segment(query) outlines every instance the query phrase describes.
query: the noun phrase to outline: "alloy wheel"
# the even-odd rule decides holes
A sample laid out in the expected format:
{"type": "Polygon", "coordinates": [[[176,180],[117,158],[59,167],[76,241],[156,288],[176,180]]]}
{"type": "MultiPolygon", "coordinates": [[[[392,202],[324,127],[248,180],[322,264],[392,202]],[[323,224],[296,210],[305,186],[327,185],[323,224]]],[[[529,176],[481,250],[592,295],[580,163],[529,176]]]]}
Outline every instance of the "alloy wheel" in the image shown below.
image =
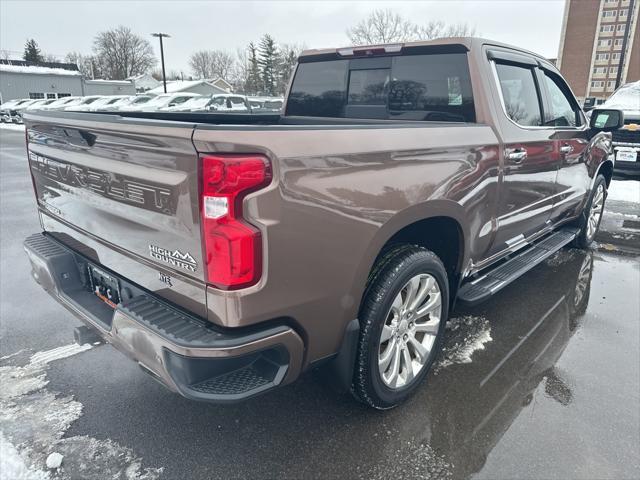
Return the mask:
{"type": "Polygon", "coordinates": [[[598,186],[593,198],[587,224],[587,237],[590,241],[594,237],[598,227],[603,210],[605,196],[604,193],[604,187],[602,183],[598,185],[598,186]]]}
{"type": "Polygon", "coordinates": [[[418,274],[411,278],[403,287],[395,298],[385,320],[380,337],[378,355],[378,366],[382,380],[386,386],[392,389],[396,389],[406,386],[417,376],[427,363],[438,333],[442,311],[442,297],[440,288],[435,278],[429,274],[418,274]]]}

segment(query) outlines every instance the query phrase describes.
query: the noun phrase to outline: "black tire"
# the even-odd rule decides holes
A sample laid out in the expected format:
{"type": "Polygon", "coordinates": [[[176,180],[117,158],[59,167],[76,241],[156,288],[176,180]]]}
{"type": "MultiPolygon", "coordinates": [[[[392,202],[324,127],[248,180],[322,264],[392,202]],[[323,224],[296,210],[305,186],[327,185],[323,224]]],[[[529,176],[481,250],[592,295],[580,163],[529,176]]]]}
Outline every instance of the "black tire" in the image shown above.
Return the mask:
{"type": "Polygon", "coordinates": [[[588,229],[587,227],[591,210],[595,195],[600,185],[602,185],[604,192],[604,197],[602,207],[604,210],[604,203],[607,197],[607,185],[605,177],[600,174],[596,177],[593,188],[586,203],[583,211],[579,218],[577,225],[581,230],[574,240],[572,244],[573,247],[584,249],[588,248],[592,243],[598,231],[602,217],[602,213],[596,224],[595,232],[590,237],[588,234],[588,229]]]}
{"type": "Polygon", "coordinates": [[[365,404],[377,409],[389,409],[403,402],[419,387],[442,347],[446,321],[448,317],[449,293],[447,273],[440,259],[432,252],[421,247],[405,244],[390,249],[379,259],[372,271],[360,310],[360,333],[352,389],[354,396],[365,404]],[[406,385],[397,389],[391,389],[384,384],[378,366],[378,354],[382,329],[395,298],[410,279],[421,273],[427,273],[434,277],[440,289],[442,306],[440,322],[434,343],[424,365],[418,374],[406,385]]]}

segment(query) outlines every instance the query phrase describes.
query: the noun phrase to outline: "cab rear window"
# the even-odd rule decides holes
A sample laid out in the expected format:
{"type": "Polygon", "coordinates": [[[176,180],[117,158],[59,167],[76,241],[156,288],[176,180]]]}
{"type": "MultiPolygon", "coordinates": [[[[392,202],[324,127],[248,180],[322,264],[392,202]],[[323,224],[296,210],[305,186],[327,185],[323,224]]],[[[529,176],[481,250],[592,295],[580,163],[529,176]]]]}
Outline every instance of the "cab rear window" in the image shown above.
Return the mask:
{"type": "Polygon", "coordinates": [[[475,122],[475,113],[466,53],[414,55],[334,60],[304,63],[299,64],[290,92],[286,111],[286,115],[299,116],[427,121],[475,122]]]}

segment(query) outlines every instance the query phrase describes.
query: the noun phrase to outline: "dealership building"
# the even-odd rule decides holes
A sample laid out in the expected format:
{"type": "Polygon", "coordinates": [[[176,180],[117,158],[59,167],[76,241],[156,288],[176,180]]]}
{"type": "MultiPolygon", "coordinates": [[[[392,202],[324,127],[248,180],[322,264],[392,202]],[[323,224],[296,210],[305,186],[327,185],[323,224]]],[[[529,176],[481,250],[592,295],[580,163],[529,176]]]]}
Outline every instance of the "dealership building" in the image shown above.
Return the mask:
{"type": "Polygon", "coordinates": [[[640,0],[566,0],[557,65],[569,83],[575,95],[581,100],[589,98],[596,103],[600,103],[610,96],[617,87],[626,83],[640,80],[640,37],[638,27],[640,0]]]}
{"type": "Polygon", "coordinates": [[[30,98],[34,99],[47,98],[58,98],[66,96],[105,95],[136,95],[136,89],[133,81],[93,80],[85,79],[79,71],[76,65],[68,63],[48,62],[36,63],[18,60],[0,60],[0,103],[17,98],[30,98]]]}

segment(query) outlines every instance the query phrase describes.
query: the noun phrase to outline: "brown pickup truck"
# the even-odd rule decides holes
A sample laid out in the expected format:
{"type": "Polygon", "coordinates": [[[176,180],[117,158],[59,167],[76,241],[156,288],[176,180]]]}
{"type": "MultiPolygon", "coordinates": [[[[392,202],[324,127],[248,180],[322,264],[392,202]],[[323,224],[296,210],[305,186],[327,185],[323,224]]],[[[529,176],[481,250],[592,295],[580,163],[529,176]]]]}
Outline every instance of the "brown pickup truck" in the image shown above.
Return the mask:
{"type": "Polygon", "coordinates": [[[610,132],[624,124],[619,110],[594,110],[589,125],[573,95],[555,67],[537,54],[482,39],[448,39],[436,41],[304,52],[299,59],[282,115],[144,112],[36,112],[26,114],[28,158],[43,232],[24,240],[35,279],[62,304],[166,386],[191,399],[224,402],[238,401],[294,381],[303,371],[321,365],[341,384],[373,408],[391,408],[410,395],[425,377],[440,348],[448,315],[455,303],[473,304],[485,300],[565,245],[589,246],[598,228],[613,168],[610,132]]]}

